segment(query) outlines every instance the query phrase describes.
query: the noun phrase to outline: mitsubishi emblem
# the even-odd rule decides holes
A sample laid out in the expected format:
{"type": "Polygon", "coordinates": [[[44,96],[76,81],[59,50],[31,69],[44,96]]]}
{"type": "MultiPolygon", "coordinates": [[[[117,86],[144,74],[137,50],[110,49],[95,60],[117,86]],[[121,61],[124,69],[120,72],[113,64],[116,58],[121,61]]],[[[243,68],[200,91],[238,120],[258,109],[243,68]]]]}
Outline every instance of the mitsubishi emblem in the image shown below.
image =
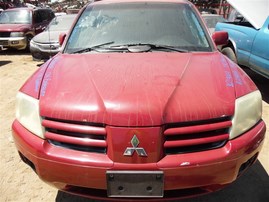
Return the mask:
{"type": "Polygon", "coordinates": [[[138,148],[139,142],[139,140],[135,134],[131,140],[132,147],[127,147],[124,153],[124,156],[132,156],[135,150],[136,152],[139,155],[137,156],[147,157],[147,154],[145,150],[143,149],[145,148],[139,147],[138,148]]]}

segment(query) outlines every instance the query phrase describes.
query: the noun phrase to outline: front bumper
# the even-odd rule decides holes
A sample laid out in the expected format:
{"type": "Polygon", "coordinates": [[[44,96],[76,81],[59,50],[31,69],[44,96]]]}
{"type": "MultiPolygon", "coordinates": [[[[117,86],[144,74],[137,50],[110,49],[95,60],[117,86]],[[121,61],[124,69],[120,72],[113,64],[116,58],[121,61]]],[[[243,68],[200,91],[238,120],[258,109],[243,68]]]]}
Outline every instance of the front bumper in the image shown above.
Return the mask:
{"type": "Polygon", "coordinates": [[[66,149],[51,145],[50,143],[34,135],[27,130],[16,120],[12,125],[14,141],[24,161],[31,165],[42,180],[53,185],[61,190],[81,195],[87,195],[96,198],[106,198],[106,191],[107,187],[106,180],[106,171],[110,170],[159,171],[163,171],[164,175],[164,196],[161,200],[169,198],[169,193],[172,193],[172,198],[187,197],[178,190],[193,190],[188,195],[195,195],[194,189],[203,189],[204,193],[214,191],[227,184],[231,183],[237,178],[241,171],[245,169],[247,162],[253,163],[261,149],[265,134],[266,126],[262,120],[254,127],[243,135],[233,140],[228,141],[224,147],[217,149],[206,151],[181,154],[171,155],[166,156],[156,163],[132,164],[112,162],[106,154],[100,154],[90,153],[66,149]],[[177,189],[176,193],[172,191],[177,189]]]}
{"type": "Polygon", "coordinates": [[[60,51],[60,47],[58,43],[39,43],[31,41],[30,44],[30,51],[34,59],[39,60],[47,60],[58,53],[60,51]]]}
{"type": "Polygon", "coordinates": [[[0,37],[0,45],[4,47],[5,48],[13,48],[19,50],[21,50],[26,49],[27,45],[27,38],[25,37],[11,37],[7,38],[3,37],[0,37]]]}

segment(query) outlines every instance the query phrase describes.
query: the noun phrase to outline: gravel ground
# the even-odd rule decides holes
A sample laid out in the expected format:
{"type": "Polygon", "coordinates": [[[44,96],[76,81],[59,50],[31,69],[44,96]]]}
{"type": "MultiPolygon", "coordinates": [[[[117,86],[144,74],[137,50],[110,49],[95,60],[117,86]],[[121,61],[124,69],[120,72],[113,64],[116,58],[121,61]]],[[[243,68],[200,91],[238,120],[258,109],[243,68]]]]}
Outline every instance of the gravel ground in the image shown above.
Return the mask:
{"type": "MultiPolygon", "coordinates": [[[[16,202],[33,201],[44,201],[48,202],[53,201],[68,201],[72,202],[85,201],[91,201],[91,200],[76,196],[74,196],[61,192],[41,181],[35,173],[26,165],[21,161],[15,147],[11,134],[11,125],[15,115],[15,99],[16,93],[29,76],[37,69],[40,62],[33,62],[31,56],[28,54],[13,52],[1,52],[0,59],[0,111],[0,152],[1,156],[0,165],[0,201],[12,201],[16,202]]],[[[269,179],[268,175],[269,171],[269,130],[267,130],[267,137],[262,151],[257,162],[239,179],[234,183],[223,190],[215,193],[191,199],[184,201],[224,201],[265,202],[269,201],[269,179]]],[[[256,83],[261,91],[264,99],[263,105],[264,109],[263,113],[263,117],[269,127],[269,80],[258,75],[247,69],[247,72],[256,83]]]]}

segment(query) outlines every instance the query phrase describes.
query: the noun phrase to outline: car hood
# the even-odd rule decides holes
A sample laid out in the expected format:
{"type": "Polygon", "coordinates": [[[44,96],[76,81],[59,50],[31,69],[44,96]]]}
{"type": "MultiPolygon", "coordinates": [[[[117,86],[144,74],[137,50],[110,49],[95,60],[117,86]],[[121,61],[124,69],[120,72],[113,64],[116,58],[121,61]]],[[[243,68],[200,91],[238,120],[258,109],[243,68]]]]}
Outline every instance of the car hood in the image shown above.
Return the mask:
{"type": "Polygon", "coordinates": [[[59,36],[62,32],[66,32],[64,31],[45,31],[35,36],[32,40],[37,43],[58,43],[59,41],[59,36]]]}
{"type": "Polygon", "coordinates": [[[259,29],[262,27],[266,20],[269,15],[269,1],[267,0],[242,0],[228,0],[229,3],[242,15],[257,29],[259,29]]]}
{"type": "Polygon", "coordinates": [[[235,94],[232,77],[226,60],[219,52],[213,53],[129,53],[75,54],[71,55],[59,54],[52,59],[46,71],[40,90],[40,112],[42,117],[47,117],[55,119],[86,122],[107,124],[117,126],[154,126],[169,123],[182,122],[198,120],[204,120],[226,116],[231,116],[234,111],[235,94]]]}
{"type": "Polygon", "coordinates": [[[30,27],[30,25],[28,24],[0,24],[0,31],[10,32],[14,32],[23,31],[26,29],[29,29],[30,27]]]}

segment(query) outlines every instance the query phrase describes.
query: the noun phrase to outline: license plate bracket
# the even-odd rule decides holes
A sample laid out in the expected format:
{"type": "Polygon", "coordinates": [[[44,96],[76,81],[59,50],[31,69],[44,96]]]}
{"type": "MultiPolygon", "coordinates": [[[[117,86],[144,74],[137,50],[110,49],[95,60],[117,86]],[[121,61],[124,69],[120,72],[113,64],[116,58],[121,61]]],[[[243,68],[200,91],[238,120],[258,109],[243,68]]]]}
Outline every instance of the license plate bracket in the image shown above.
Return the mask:
{"type": "Polygon", "coordinates": [[[146,197],[157,197],[159,198],[163,197],[164,176],[162,171],[106,171],[107,185],[107,193],[108,197],[146,197]]]}

